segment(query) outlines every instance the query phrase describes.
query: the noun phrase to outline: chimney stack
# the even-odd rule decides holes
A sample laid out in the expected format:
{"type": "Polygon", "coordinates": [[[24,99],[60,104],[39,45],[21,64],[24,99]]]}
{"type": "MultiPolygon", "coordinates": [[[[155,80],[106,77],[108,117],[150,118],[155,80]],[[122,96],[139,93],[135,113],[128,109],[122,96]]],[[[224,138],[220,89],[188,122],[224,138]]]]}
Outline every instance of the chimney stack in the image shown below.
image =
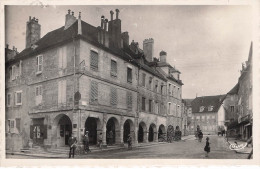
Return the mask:
{"type": "Polygon", "coordinates": [[[143,50],[145,57],[147,61],[151,62],[153,61],[154,49],[154,40],[151,38],[147,39],[146,38],[143,42],[143,50]]]}
{"type": "Polygon", "coordinates": [[[40,38],[41,34],[41,26],[38,22],[39,20],[34,17],[32,19],[30,15],[29,17],[29,20],[26,25],[26,48],[32,47],[31,46],[31,45],[36,43],[40,38]]]}
{"type": "Polygon", "coordinates": [[[110,11],[111,17],[111,21],[113,21],[113,16],[114,12],[112,10],[110,11]]]}
{"type": "Polygon", "coordinates": [[[104,30],[107,31],[107,27],[108,19],[105,19],[104,22],[104,30]]]}
{"type": "Polygon", "coordinates": [[[119,15],[119,9],[114,10],[116,11],[116,19],[118,19],[119,15]]]}
{"type": "Polygon", "coordinates": [[[122,36],[123,44],[124,47],[128,47],[129,45],[129,36],[128,32],[124,32],[120,35],[122,36]]]}
{"type": "Polygon", "coordinates": [[[160,54],[160,62],[162,62],[167,63],[166,57],[167,59],[167,53],[165,51],[161,51],[160,54]]]}
{"type": "Polygon", "coordinates": [[[68,14],[66,14],[65,19],[65,25],[64,30],[68,29],[74,22],[76,22],[77,19],[76,18],[74,15],[74,14],[73,10],[72,13],[70,9],[68,10],[68,14]],[[70,14],[71,13],[73,14],[70,14]]]}
{"type": "Polygon", "coordinates": [[[104,29],[104,16],[102,14],[101,19],[101,29],[104,29]]]}

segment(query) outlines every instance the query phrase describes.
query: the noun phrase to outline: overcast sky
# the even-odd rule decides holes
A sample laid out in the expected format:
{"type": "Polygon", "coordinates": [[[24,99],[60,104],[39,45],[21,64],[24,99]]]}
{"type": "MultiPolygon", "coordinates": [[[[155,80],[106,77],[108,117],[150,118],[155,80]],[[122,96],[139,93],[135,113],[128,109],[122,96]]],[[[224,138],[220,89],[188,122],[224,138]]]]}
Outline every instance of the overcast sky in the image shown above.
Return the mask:
{"type": "Polygon", "coordinates": [[[25,40],[26,26],[29,16],[38,18],[41,25],[41,38],[50,31],[64,26],[67,10],[70,9],[75,12],[75,16],[78,16],[78,12],[81,12],[82,20],[95,26],[99,26],[101,14],[110,20],[110,10],[115,10],[117,7],[120,11],[119,17],[122,21],[122,32],[129,31],[130,41],[134,40],[138,42],[141,48],[144,39],[150,38],[154,38],[154,57],[159,57],[159,53],[162,49],[167,52],[167,61],[181,72],[181,78],[184,84],[183,89],[183,98],[194,98],[196,95],[201,96],[225,94],[237,83],[241,68],[241,63],[247,60],[249,51],[250,43],[252,40],[252,14],[250,6],[49,6],[45,7],[29,6],[10,6],[6,8],[6,41],[11,47],[16,46],[20,52],[25,48],[25,40]]]}

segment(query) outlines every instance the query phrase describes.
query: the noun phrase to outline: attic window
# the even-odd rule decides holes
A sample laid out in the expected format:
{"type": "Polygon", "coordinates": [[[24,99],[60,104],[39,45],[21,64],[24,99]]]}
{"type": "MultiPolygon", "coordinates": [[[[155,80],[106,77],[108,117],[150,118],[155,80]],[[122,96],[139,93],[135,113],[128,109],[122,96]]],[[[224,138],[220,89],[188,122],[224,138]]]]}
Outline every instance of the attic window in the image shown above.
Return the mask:
{"type": "Polygon", "coordinates": [[[208,109],[208,111],[213,111],[213,106],[209,106],[208,109]]]}
{"type": "Polygon", "coordinates": [[[205,107],[203,106],[200,107],[200,112],[203,112],[205,107]]]}

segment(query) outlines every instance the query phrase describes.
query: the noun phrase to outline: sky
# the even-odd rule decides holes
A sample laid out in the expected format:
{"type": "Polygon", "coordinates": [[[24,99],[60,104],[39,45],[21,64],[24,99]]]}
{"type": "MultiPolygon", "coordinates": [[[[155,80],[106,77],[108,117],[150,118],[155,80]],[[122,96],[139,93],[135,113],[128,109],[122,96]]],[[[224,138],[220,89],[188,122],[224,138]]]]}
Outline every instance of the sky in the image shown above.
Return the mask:
{"type": "Polygon", "coordinates": [[[20,53],[25,47],[26,23],[30,16],[38,18],[41,25],[41,37],[51,31],[64,26],[65,22],[65,16],[69,8],[74,12],[76,17],[80,11],[82,20],[94,26],[100,26],[100,19],[103,14],[110,21],[110,10],[120,9],[119,17],[122,23],[122,32],[126,31],[129,32],[129,39],[139,43],[139,47],[143,49],[143,39],[154,38],[154,57],[158,58],[161,50],[167,51],[167,62],[182,72],[180,77],[184,84],[182,90],[182,95],[184,99],[199,96],[204,96],[225,94],[234,87],[237,82],[240,75],[241,66],[248,58],[249,50],[252,39],[252,10],[250,6],[201,6],[195,5],[183,6],[179,5],[157,6],[73,6],[69,6],[7,6],[5,9],[5,35],[6,42],[10,47],[15,46],[20,53]]]}

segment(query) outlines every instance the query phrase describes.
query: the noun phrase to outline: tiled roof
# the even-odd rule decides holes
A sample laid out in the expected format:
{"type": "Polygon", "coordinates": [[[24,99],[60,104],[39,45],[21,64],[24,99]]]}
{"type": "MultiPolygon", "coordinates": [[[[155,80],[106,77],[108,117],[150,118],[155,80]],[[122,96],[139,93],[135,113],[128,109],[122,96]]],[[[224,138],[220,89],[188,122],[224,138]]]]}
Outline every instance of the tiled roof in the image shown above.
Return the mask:
{"type": "MultiPolygon", "coordinates": [[[[156,69],[149,67],[149,66],[138,61],[142,56],[141,57],[140,51],[142,54],[142,50],[139,50],[139,54],[137,54],[133,53],[129,47],[121,48],[123,49],[115,48],[108,48],[98,42],[98,28],[95,27],[83,21],[81,21],[82,31],[82,35],[78,35],[78,21],[77,21],[71,25],[68,29],[64,30],[64,26],[48,33],[44,36],[38,41],[34,44],[37,46],[35,49],[29,48],[24,49],[22,52],[17,55],[16,55],[15,59],[20,59],[34,55],[36,55],[42,52],[47,49],[55,47],[57,45],[68,42],[73,40],[73,37],[78,38],[78,37],[82,38],[90,43],[111,53],[116,55],[124,60],[129,62],[133,64],[162,79],[166,81],[166,80],[156,69]]],[[[12,60],[10,61],[6,61],[8,62],[12,62],[12,60]]]]}
{"type": "Polygon", "coordinates": [[[194,99],[191,103],[192,107],[192,113],[201,113],[204,112],[202,113],[211,112],[217,112],[222,103],[224,98],[225,98],[225,95],[218,95],[214,96],[208,96],[198,97],[194,99]],[[213,106],[213,110],[212,111],[208,111],[208,107],[211,107],[209,106],[213,106]],[[200,111],[200,107],[203,106],[204,108],[205,109],[201,112],[200,111]]]}

